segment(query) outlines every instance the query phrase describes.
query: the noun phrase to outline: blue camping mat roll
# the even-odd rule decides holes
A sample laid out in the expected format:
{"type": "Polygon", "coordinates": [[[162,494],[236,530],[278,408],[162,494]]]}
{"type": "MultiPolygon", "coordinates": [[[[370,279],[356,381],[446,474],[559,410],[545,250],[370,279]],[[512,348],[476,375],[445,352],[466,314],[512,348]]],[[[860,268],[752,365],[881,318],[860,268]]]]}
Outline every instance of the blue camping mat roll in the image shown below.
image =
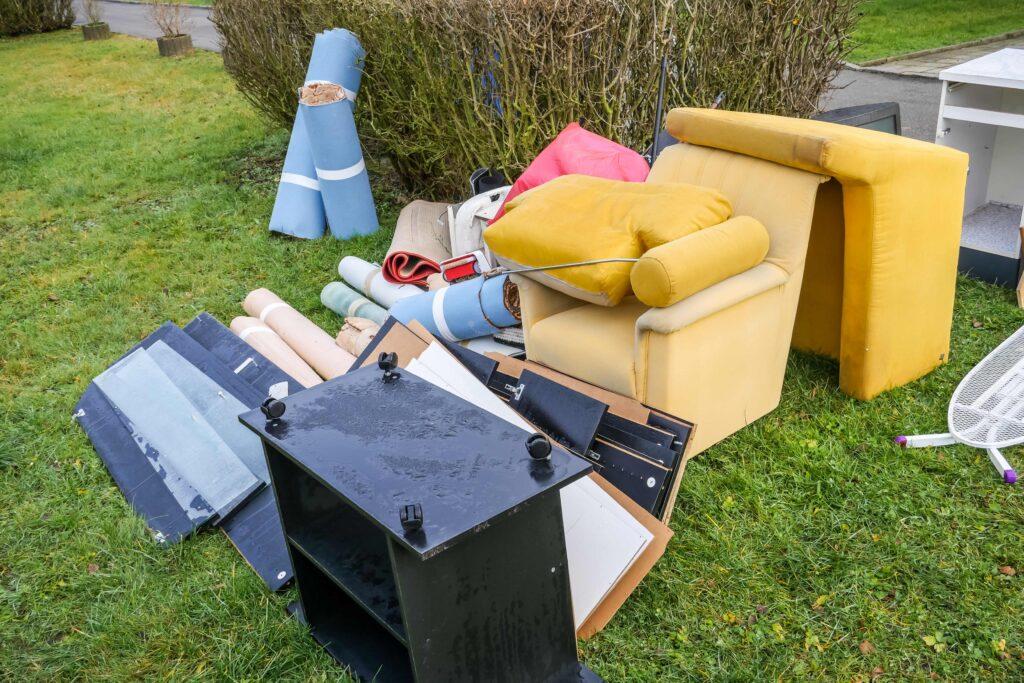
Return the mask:
{"type": "Polygon", "coordinates": [[[433,334],[449,341],[460,341],[492,334],[503,328],[520,324],[519,291],[506,275],[489,278],[479,277],[458,283],[442,289],[399,300],[390,308],[389,313],[403,324],[415,320],[421,323],[433,334]]]}
{"type": "Polygon", "coordinates": [[[335,84],[315,84],[305,87],[300,109],[311,147],[329,228],[334,238],[347,239],[356,235],[366,235],[375,232],[379,226],[369,181],[355,124],[353,103],[337,90],[335,84]]]}
{"type": "MultiPolygon", "coordinates": [[[[326,219],[313,157],[300,106],[295,119],[269,227],[273,231],[302,238],[319,238],[325,233],[326,219]]],[[[316,35],[306,75],[305,84],[320,82],[337,83],[343,88],[346,98],[354,102],[361,82],[365,52],[355,35],[344,29],[333,29],[316,35]]]]}

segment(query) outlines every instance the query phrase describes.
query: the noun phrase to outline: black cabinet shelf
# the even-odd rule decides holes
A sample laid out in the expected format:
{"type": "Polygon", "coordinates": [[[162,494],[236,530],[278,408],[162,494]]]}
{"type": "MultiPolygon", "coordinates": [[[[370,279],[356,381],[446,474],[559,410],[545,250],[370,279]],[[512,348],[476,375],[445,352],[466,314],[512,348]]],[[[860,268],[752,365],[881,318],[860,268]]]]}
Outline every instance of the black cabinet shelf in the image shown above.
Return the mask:
{"type": "Polygon", "coordinates": [[[368,528],[365,534],[344,533],[340,524],[345,522],[344,515],[337,514],[325,517],[323,527],[306,527],[288,536],[290,544],[315,565],[404,645],[408,642],[402,621],[400,606],[388,555],[386,537],[375,528],[368,528]]]}
{"type": "Polygon", "coordinates": [[[316,596],[315,600],[304,600],[303,612],[312,636],[338,661],[344,663],[358,678],[369,681],[410,681],[414,679],[407,648],[343,590],[303,554],[293,553],[296,575],[303,583],[301,591],[308,596],[316,596]]]}

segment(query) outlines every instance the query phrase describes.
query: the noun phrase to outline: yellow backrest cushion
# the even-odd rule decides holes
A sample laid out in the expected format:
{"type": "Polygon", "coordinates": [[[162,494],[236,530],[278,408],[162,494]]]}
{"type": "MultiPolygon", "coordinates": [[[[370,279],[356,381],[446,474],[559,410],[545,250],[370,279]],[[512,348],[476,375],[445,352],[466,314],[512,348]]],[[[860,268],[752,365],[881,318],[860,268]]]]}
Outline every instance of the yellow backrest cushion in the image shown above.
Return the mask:
{"type": "MultiPolygon", "coordinates": [[[[635,183],[578,175],[568,175],[554,179],[515,198],[506,204],[504,216],[486,229],[484,237],[489,247],[503,264],[513,268],[552,265],[609,258],[637,258],[648,250],[726,220],[733,211],[728,201],[719,191],[681,183],[635,183]]],[[[600,305],[615,306],[630,292],[630,263],[607,263],[527,273],[523,275],[571,296],[600,305]]]]}
{"type": "Polygon", "coordinates": [[[769,249],[769,235],[763,224],[748,216],[740,216],[659,246],[646,252],[632,268],[630,278],[633,291],[639,300],[652,307],[666,307],[714,284],[752,268],[763,261],[769,249]]]}

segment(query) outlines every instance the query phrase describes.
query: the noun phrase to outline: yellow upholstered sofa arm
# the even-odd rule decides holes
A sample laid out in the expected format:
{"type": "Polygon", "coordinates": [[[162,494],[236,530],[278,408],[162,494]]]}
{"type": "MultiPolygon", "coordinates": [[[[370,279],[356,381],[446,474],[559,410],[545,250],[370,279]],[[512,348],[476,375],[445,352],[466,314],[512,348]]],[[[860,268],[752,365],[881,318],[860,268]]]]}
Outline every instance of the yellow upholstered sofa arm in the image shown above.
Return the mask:
{"type": "Polygon", "coordinates": [[[837,178],[841,182],[878,183],[900,175],[903,171],[894,159],[909,158],[922,174],[928,169],[955,170],[966,166],[966,155],[954,149],[874,130],[819,121],[734,111],[687,108],[677,108],[668,113],[666,128],[677,139],[697,145],[725,150],[837,178]]]}
{"type": "Polygon", "coordinates": [[[636,327],[638,334],[648,331],[662,334],[671,334],[703,319],[763,293],[782,286],[788,281],[789,275],[785,270],[771,263],[761,263],[753,268],[728,278],[670,306],[662,308],[651,308],[638,318],[636,327]]]}
{"type": "Polygon", "coordinates": [[[769,236],[765,227],[757,220],[748,216],[739,216],[648,250],[633,267],[630,274],[632,290],[642,303],[655,307],[666,307],[678,302],[714,284],[751,268],[763,261],[769,249],[769,236]]]}

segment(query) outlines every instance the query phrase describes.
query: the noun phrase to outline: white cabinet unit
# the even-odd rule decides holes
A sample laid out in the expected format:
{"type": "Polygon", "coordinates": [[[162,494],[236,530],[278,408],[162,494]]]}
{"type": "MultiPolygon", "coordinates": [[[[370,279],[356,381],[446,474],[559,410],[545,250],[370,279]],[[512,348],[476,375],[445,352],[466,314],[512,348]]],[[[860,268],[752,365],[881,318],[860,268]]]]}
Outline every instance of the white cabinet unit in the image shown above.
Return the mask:
{"type": "Polygon", "coordinates": [[[940,72],[943,85],[935,143],[961,150],[970,155],[961,244],[960,269],[986,280],[1011,285],[1016,283],[1020,264],[1022,212],[1024,201],[1024,49],[1004,49],[940,72]]]}

